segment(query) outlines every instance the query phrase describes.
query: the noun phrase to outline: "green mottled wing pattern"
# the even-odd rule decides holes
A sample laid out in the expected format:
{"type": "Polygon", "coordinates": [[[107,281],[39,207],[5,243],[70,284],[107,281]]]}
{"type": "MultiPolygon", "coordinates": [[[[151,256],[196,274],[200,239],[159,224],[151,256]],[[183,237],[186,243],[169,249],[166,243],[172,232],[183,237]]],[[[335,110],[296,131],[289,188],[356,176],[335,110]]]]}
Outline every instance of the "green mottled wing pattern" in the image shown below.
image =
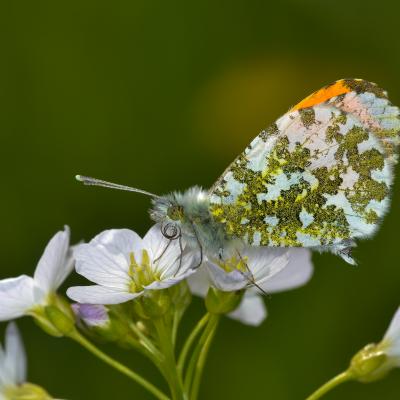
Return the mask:
{"type": "Polygon", "coordinates": [[[358,79],[336,82],[347,89],[345,93],[326,99],[322,102],[303,108],[294,108],[257,136],[246,149],[231,165],[210,190],[210,211],[215,221],[223,224],[227,235],[240,238],[250,245],[310,247],[330,247],[338,251],[352,246],[353,239],[371,236],[376,230],[389,205],[389,193],[393,178],[392,168],[397,161],[397,150],[400,140],[400,124],[399,109],[390,103],[385,92],[373,84],[358,79]]]}

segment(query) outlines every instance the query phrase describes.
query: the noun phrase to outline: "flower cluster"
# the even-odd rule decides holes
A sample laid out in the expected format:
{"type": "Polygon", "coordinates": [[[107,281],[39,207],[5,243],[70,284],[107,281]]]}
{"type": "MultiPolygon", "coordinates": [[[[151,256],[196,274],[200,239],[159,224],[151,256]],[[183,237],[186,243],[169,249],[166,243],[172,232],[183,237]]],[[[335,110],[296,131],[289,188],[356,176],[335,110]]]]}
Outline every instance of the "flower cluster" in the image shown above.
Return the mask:
{"type": "MultiPolygon", "coordinates": [[[[69,227],[55,234],[46,247],[32,277],[26,275],[0,280],[0,320],[11,320],[26,315],[31,316],[48,333],[54,336],[64,336],[75,340],[97,356],[101,353],[85,336],[109,340],[128,348],[138,349],[150,358],[167,378],[173,398],[178,398],[175,392],[188,393],[195,389],[197,379],[190,366],[199,356],[198,351],[190,348],[196,335],[200,346],[215,329],[219,316],[224,314],[250,325],[259,325],[267,316],[262,294],[291,289],[306,283],[311,276],[312,270],[310,251],[302,249],[276,249],[247,247],[238,252],[219,257],[208,254],[201,256],[179,240],[173,240],[163,233],[160,225],[156,224],[142,238],[132,230],[124,229],[105,230],[87,243],[71,246],[69,227]],[[204,297],[208,312],[195,329],[183,349],[179,362],[172,366],[174,356],[167,357],[174,349],[178,324],[190,302],[192,293],[204,297]],[[69,287],[66,295],[77,303],[72,304],[59,292],[59,288],[75,267],[77,273],[91,281],[93,285],[69,287]],[[191,363],[186,362],[191,349],[193,353],[191,363]],[[175,376],[165,372],[175,367],[175,376]]],[[[19,341],[15,325],[10,325],[7,334],[8,351],[1,353],[1,387],[4,393],[10,393],[23,386],[37,391],[35,399],[40,399],[40,388],[25,382],[23,353],[15,343],[19,341]],[[9,351],[13,359],[10,365],[9,351]]],[[[101,355],[102,359],[137,381],[159,398],[165,396],[149,383],[107,356],[101,355]]],[[[3,394],[4,399],[11,398],[9,394],[3,394]]]]}
{"type": "MultiPolygon", "coordinates": [[[[71,246],[68,227],[54,235],[46,247],[32,277],[26,275],[0,280],[0,321],[11,320],[26,315],[33,317],[40,327],[53,336],[70,338],[110,365],[140,384],[160,400],[166,400],[170,398],[141,376],[99,350],[88,338],[112,342],[125,348],[138,350],[155,364],[167,381],[173,400],[197,399],[201,373],[209,346],[214,335],[221,315],[226,315],[245,324],[257,326],[268,316],[262,295],[293,289],[307,283],[313,272],[310,250],[302,248],[241,247],[239,251],[224,252],[224,256],[209,253],[199,254],[180,240],[166,236],[160,225],[156,224],[142,238],[132,230],[124,229],[105,230],[87,243],[71,246]],[[190,302],[192,294],[203,297],[207,312],[194,328],[181,349],[180,356],[176,358],[176,338],[180,321],[190,302]],[[66,293],[76,303],[72,303],[58,290],[75,266],[76,273],[91,281],[92,285],[70,287],[66,293]]],[[[5,351],[0,346],[0,400],[22,399],[43,400],[53,399],[39,386],[26,382],[25,355],[16,326],[12,323],[7,327],[5,351]]],[[[345,376],[365,382],[377,379],[396,366],[400,366],[400,311],[398,311],[383,340],[377,345],[368,345],[355,355],[345,376]]]]}

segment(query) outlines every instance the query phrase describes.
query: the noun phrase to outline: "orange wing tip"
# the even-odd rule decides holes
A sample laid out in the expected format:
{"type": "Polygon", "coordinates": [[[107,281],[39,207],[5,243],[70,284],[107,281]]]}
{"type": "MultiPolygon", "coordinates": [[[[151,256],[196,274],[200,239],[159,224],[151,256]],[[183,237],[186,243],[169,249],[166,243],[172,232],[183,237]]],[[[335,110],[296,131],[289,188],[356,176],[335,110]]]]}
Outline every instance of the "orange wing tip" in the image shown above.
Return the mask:
{"type": "Polygon", "coordinates": [[[359,94],[361,93],[368,92],[374,93],[378,97],[386,98],[388,94],[374,83],[359,79],[342,79],[324,87],[310,95],[293,107],[290,111],[293,111],[310,107],[323,103],[334,97],[348,93],[353,91],[359,94]]]}

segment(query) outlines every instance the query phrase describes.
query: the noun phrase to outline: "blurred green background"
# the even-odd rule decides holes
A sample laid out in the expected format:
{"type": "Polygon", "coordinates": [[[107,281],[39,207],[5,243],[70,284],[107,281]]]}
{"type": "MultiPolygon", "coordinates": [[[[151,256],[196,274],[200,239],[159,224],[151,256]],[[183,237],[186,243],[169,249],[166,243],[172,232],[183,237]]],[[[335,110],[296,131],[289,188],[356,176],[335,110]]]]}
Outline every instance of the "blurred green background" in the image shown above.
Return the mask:
{"type": "MultiPolygon", "coordinates": [[[[80,186],[73,178],[76,173],[91,175],[161,193],[197,184],[208,187],[256,134],[307,94],[332,81],[344,77],[360,77],[377,82],[390,92],[393,103],[400,105],[399,2],[317,1],[150,1],[140,0],[2,1],[0,7],[0,68],[1,278],[32,272],[49,238],[66,223],[71,226],[74,242],[91,237],[105,228],[130,227],[142,234],[149,228],[148,199],[134,194],[80,186]]],[[[201,395],[202,399],[263,399],[286,400],[302,399],[326,380],[343,369],[352,354],[368,342],[380,339],[400,301],[400,273],[398,256],[400,181],[393,192],[393,206],[376,238],[360,244],[355,254],[360,266],[352,268],[333,255],[314,255],[315,275],[308,286],[267,299],[270,316],[257,330],[226,319],[221,324],[206,370],[201,395]]],[[[29,319],[20,320],[29,357],[29,379],[47,388],[55,396],[72,400],[105,399],[151,399],[149,395],[69,341],[47,337],[29,319]]],[[[400,395],[399,370],[382,381],[367,385],[348,383],[325,398],[329,399],[398,399],[400,395]]],[[[107,350],[158,382],[162,382],[154,370],[138,356],[105,346],[107,350]]],[[[185,321],[186,330],[203,311],[203,304],[196,298],[185,321]]],[[[75,275],[65,285],[80,281],[75,275]]]]}

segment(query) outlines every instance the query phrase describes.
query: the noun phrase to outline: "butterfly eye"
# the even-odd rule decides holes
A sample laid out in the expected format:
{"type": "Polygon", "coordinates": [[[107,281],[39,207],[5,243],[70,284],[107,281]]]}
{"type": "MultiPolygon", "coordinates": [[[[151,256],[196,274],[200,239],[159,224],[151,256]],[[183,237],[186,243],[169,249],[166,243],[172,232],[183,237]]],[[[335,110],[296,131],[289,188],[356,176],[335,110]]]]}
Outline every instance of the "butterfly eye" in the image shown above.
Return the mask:
{"type": "Polygon", "coordinates": [[[161,227],[161,231],[164,237],[170,240],[172,240],[176,239],[181,236],[181,231],[180,227],[173,223],[167,223],[161,227]]]}

